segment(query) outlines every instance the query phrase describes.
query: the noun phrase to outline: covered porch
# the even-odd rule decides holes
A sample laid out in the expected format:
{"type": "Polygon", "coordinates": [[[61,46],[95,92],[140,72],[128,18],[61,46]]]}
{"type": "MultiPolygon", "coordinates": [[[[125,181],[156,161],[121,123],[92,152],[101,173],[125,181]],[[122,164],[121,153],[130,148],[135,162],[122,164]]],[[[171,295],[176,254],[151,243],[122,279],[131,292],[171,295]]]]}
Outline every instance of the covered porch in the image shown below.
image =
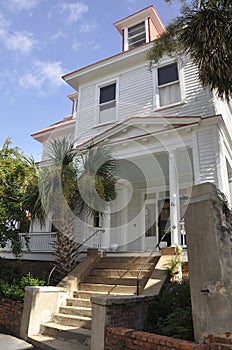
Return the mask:
{"type": "Polygon", "coordinates": [[[106,251],[117,252],[147,252],[152,250],[157,246],[156,250],[160,250],[158,245],[161,240],[160,247],[178,244],[186,249],[186,233],[184,223],[184,214],[191,196],[191,188],[194,182],[193,165],[193,156],[191,148],[182,148],[171,152],[160,152],[147,154],[137,157],[119,159],[118,164],[120,179],[117,184],[117,197],[114,201],[110,203],[108,211],[98,218],[93,218],[93,223],[97,223],[97,225],[86,225],[84,238],[87,239],[86,245],[92,247],[100,248],[106,251]],[[92,238],[88,239],[92,234],[92,238]]]}

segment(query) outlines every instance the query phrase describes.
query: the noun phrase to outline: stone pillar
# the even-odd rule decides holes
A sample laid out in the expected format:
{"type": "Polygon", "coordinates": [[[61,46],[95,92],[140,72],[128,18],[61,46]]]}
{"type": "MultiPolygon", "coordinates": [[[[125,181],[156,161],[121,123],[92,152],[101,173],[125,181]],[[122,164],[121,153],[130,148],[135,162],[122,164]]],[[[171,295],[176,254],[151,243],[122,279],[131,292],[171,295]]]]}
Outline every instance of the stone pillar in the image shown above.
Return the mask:
{"type": "Polygon", "coordinates": [[[210,183],[204,183],[194,187],[192,191],[192,196],[185,215],[188,251],[190,282],[195,342],[202,342],[205,336],[219,333],[232,332],[232,262],[231,225],[223,212],[223,203],[218,196],[216,186],[210,183]]]}
{"type": "Polygon", "coordinates": [[[180,211],[179,190],[179,185],[177,168],[175,152],[170,152],[169,155],[169,181],[170,203],[170,214],[171,236],[171,244],[181,244],[180,235],[180,211]]]}

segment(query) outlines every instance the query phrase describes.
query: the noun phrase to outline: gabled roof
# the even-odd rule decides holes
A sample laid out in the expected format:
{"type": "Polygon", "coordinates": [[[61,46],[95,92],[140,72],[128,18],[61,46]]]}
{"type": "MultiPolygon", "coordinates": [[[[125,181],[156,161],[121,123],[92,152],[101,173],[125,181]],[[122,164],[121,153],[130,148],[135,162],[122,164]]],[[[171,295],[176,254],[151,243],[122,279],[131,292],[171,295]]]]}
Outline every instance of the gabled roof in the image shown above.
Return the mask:
{"type": "Polygon", "coordinates": [[[142,138],[147,137],[156,133],[160,133],[170,131],[174,129],[179,129],[185,127],[190,127],[194,125],[198,125],[202,119],[207,119],[199,116],[180,116],[182,117],[170,116],[161,117],[153,116],[147,116],[143,117],[135,116],[127,119],[125,121],[116,123],[112,126],[105,130],[89,138],[82,142],[76,144],[76,147],[81,149],[93,144],[96,145],[102,142],[109,143],[109,139],[111,139],[121,132],[122,136],[124,132],[124,137],[118,137],[114,139],[113,143],[117,143],[132,139],[138,138],[142,138]],[[138,132],[137,135],[133,135],[130,139],[126,133],[130,128],[134,128],[136,127],[141,127],[142,133],[138,132]],[[149,126],[156,126],[153,131],[149,131],[149,126]]]}

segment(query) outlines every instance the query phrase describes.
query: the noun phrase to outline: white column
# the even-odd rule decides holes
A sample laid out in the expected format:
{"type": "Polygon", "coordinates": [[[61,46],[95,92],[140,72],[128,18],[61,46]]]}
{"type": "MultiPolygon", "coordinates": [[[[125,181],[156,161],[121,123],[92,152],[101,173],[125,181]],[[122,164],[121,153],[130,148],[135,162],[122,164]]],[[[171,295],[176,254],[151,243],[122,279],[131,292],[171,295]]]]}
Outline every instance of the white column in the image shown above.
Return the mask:
{"type": "Polygon", "coordinates": [[[104,249],[109,249],[110,245],[110,213],[105,213],[103,217],[102,218],[102,225],[101,225],[104,232],[101,233],[101,248],[104,249]]]}
{"type": "Polygon", "coordinates": [[[173,151],[169,153],[169,182],[170,204],[170,214],[171,236],[171,244],[179,244],[181,243],[180,236],[180,211],[179,190],[179,185],[177,168],[176,163],[176,151],[173,151]]]}

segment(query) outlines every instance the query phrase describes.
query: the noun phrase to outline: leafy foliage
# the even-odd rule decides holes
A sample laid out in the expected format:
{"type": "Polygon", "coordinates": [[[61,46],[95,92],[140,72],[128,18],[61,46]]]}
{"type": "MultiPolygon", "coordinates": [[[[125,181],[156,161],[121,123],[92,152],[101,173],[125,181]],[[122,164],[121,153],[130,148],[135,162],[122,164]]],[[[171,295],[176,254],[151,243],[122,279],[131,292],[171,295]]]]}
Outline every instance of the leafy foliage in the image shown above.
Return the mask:
{"type": "MultiPolygon", "coordinates": [[[[156,62],[165,54],[171,56],[185,52],[189,54],[198,68],[199,78],[204,88],[210,86],[211,90],[215,89],[219,97],[228,99],[232,97],[232,79],[231,75],[232,67],[232,38],[231,34],[232,28],[232,4],[230,0],[205,0],[197,1],[195,0],[190,2],[182,0],[183,5],[180,16],[175,19],[166,29],[166,31],[161,37],[154,41],[154,45],[147,56],[149,60],[156,62]]],[[[171,3],[171,0],[165,1],[171,3]]]]}
{"type": "Polygon", "coordinates": [[[78,256],[77,249],[79,245],[75,240],[75,225],[76,217],[82,215],[93,216],[99,212],[102,216],[107,210],[108,202],[115,198],[116,171],[116,164],[109,151],[102,146],[89,148],[83,152],[79,152],[74,146],[74,141],[70,138],[65,137],[60,139],[55,139],[48,144],[48,148],[49,160],[46,165],[38,169],[38,183],[32,185],[36,187],[30,191],[38,197],[31,200],[30,193],[27,199],[27,206],[29,206],[32,217],[42,219],[46,216],[49,217],[57,231],[57,238],[54,245],[55,249],[56,263],[56,274],[61,278],[73,269],[76,265],[78,256]],[[40,210],[43,206],[43,212],[40,210]],[[37,203],[36,207],[33,203],[37,203]]]}
{"type": "Polygon", "coordinates": [[[15,278],[11,283],[4,280],[4,279],[0,278],[0,297],[3,298],[9,298],[13,300],[19,301],[23,301],[25,292],[25,287],[28,286],[44,286],[45,284],[45,280],[40,278],[35,277],[29,273],[27,275],[20,278],[15,278]]]}
{"type": "Polygon", "coordinates": [[[23,153],[16,147],[15,148],[11,146],[11,141],[8,137],[0,151],[0,244],[3,248],[10,239],[12,246],[12,251],[16,256],[20,255],[22,243],[19,233],[22,232],[28,232],[30,222],[28,214],[28,208],[24,205],[25,195],[28,189],[30,183],[34,180],[36,172],[33,162],[25,157],[23,153]]]}
{"type": "Polygon", "coordinates": [[[158,334],[165,335],[182,339],[190,340],[194,340],[193,331],[192,317],[191,310],[191,306],[190,289],[188,281],[184,280],[180,283],[176,282],[167,282],[163,287],[160,294],[155,299],[150,309],[147,330],[158,334]]]}

